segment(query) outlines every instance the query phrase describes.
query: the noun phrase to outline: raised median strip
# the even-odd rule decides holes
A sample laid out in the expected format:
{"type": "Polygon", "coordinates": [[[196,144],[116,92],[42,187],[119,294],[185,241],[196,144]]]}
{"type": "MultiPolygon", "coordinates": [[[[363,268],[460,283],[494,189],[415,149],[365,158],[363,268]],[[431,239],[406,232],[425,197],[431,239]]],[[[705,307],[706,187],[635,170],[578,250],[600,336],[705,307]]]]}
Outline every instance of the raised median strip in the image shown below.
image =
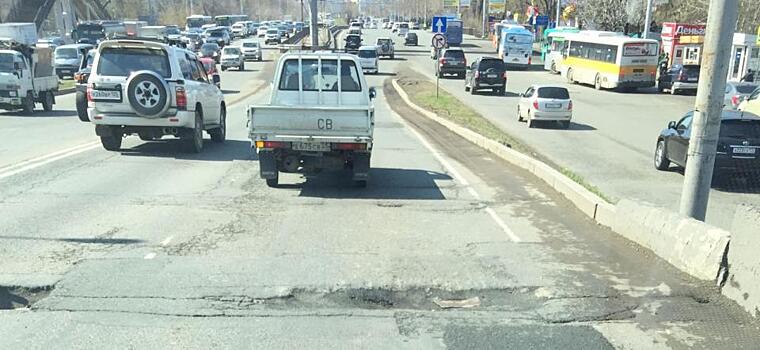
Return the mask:
{"type": "MultiPolygon", "coordinates": [[[[623,200],[616,205],[609,202],[601,196],[577,181],[577,177],[570,177],[543,161],[518,151],[523,146],[511,147],[492,139],[422,107],[411,100],[407,92],[395,78],[391,84],[403,101],[420,114],[440,124],[469,141],[485,149],[504,160],[533,174],[563,195],[581,211],[601,225],[609,227],[618,234],[650,250],[677,268],[697,278],[704,280],[717,280],[725,270],[725,255],[727,251],[730,234],[726,231],[693,219],[683,217],[666,209],[635,202],[623,200]]],[[[416,85],[415,92],[422,88],[416,85]]],[[[425,81],[418,84],[430,84],[425,81]]]]}

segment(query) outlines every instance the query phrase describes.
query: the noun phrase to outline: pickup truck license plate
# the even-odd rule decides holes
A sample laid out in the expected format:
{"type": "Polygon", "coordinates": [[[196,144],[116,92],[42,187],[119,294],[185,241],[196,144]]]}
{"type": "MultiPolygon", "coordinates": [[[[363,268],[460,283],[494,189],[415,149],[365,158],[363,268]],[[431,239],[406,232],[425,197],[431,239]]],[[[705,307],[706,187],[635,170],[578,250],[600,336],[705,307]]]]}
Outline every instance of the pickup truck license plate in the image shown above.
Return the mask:
{"type": "Polygon", "coordinates": [[[121,92],[116,90],[92,90],[92,95],[93,99],[97,100],[120,101],[121,99],[121,92]]]}
{"type": "Polygon", "coordinates": [[[291,147],[295,150],[306,151],[325,152],[331,150],[330,143],[302,142],[293,142],[291,147]]]}
{"type": "Polygon", "coordinates": [[[738,154],[755,154],[756,152],[756,148],[748,147],[734,147],[733,149],[733,153],[738,154]]]}

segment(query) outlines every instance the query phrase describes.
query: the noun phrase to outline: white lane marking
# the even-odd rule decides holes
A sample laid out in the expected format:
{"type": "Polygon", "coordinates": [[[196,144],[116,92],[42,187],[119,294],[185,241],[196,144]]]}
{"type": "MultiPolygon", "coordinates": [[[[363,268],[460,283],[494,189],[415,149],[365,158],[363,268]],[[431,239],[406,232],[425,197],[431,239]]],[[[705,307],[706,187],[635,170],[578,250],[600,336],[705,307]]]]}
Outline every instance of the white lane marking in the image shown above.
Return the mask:
{"type": "Polygon", "coordinates": [[[75,147],[74,149],[64,153],[58,152],[35,158],[25,161],[21,163],[6,167],[6,169],[11,169],[0,173],[0,179],[8,177],[27,171],[37,168],[44,165],[88,151],[100,146],[100,142],[94,143],[86,144],[75,147]]]}
{"type": "MultiPolygon", "coordinates": [[[[411,131],[418,139],[422,143],[453,177],[455,181],[459,182],[461,185],[466,186],[468,191],[475,199],[480,200],[480,196],[464,177],[428,142],[422,135],[399,116],[398,118],[406,127],[406,129],[411,131]]],[[[496,213],[492,208],[486,206],[485,211],[507,235],[509,239],[516,243],[523,242],[496,213]]]]}
{"type": "Polygon", "coordinates": [[[145,255],[144,259],[147,260],[148,260],[152,259],[156,257],[156,253],[151,252],[146,255],[145,255]]]}
{"type": "Polygon", "coordinates": [[[162,246],[166,246],[170,243],[173,238],[173,236],[170,236],[168,237],[159,244],[162,246]]]}
{"type": "Polygon", "coordinates": [[[28,164],[37,162],[66,153],[68,153],[84,147],[88,147],[94,145],[99,144],[99,142],[91,142],[82,144],[65,149],[57,151],[40,156],[29,159],[16,163],[7,165],[0,167],[0,173],[3,173],[11,169],[20,167],[28,164]]]}

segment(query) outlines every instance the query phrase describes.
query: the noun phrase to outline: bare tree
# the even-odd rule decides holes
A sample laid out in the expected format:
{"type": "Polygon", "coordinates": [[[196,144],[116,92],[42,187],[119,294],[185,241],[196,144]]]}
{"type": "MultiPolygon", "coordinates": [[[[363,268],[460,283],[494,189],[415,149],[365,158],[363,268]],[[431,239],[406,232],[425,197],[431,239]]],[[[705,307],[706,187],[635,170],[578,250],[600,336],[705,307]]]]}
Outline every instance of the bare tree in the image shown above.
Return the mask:
{"type": "Polygon", "coordinates": [[[578,17],[582,20],[584,28],[614,31],[623,31],[627,19],[626,8],[626,0],[578,0],[578,17]]]}

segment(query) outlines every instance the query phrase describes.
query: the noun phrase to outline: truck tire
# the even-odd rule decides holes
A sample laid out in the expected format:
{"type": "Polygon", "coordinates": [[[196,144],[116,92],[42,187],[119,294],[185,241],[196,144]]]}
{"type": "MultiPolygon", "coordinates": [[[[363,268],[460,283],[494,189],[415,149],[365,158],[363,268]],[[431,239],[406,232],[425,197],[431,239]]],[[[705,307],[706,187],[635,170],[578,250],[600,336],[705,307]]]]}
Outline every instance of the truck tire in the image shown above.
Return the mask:
{"type": "Polygon", "coordinates": [[[87,111],[88,104],[86,96],[86,92],[82,91],[76,91],[76,107],[78,116],[81,122],[88,122],[90,121],[88,116],[87,111]]]}
{"type": "Polygon", "coordinates": [[[28,92],[26,98],[23,99],[23,113],[27,115],[30,115],[34,113],[34,109],[35,105],[34,98],[31,92],[28,92]]]}
{"type": "Polygon", "coordinates": [[[128,100],[135,113],[143,117],[150,118],[155,118],[165,113],[169,106],[168,86],[162,77],[151,71],[144,70],[133,73],[127,80],[127,90],[128,100]]]}
{"type": "Polygon", "coordinates": [[[47,112],[49,112],[53,110],[54,98],[54,96],[52,92],[48,91],[43,93],[44,95],[42,101],[43,110],[47,112]]]}
{"type": "Polygon", "coordinates": [[[109,151],[119,151],[121,147],[122,141],[122,133],[119,127],[110,127],[109,135],[100,136],[101,141],[103,148],[109,151]]]}

